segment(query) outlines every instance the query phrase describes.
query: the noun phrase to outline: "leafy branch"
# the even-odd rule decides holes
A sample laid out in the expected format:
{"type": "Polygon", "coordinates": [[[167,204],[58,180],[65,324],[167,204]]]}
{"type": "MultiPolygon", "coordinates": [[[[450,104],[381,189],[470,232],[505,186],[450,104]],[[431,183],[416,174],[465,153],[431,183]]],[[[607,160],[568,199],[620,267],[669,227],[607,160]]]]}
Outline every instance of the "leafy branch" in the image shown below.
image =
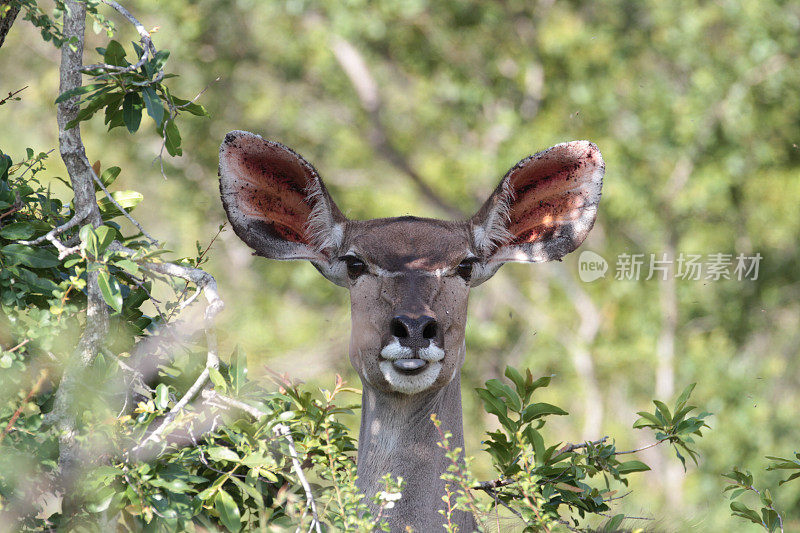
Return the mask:
{"type": "MultiPolygon", "coordinates": [[[[471,489],[483,491],[510,508],[532,527],[548,528],[562,521],[559,510],[562,506],[582,517],[587,513],[602,514],[609,510],[609,502],[619,499],[609,487],[610,479],[627,486],[629,474],[649,470],[646,464],[637,460],[622,462],[617,457],[634,453],[668,442],[682,449],[696,460],[697,453],[693,448],[692,435],[702,435],[701,428],[708,427],[703,421],[710,413],[690,414],[697,407],[686,405],[695,385],[687,387],[675,402],[674,416],[663,402],[655,400],[655,413],[639,412],[641,418],[634,424],[635,428],[649,428],[656,431],[656,442],[633,450],[618,451],[613,443],[608,443],[608,437],[577,444],[546,444],[540,432],[548,416],[564,416],[567,412],[551,404],[532,401],[533,392],[550,384],[551,375],[534,380],[529,369],[524,376],[512,367],[507,367],[504,373],[510,384],[494,379],[486,381],[486,388],[477,389],[487,412],[495,415],[500,423],[500,430],[488,433],[489,438],[484,443],[502,477],[472,485],[471,489]],[[598,475],[604,476],[606,488],[598,489],[586,483],[587,479],[598,475]]],[[[616,514],[611,522],[619,524],[626,516],[616,514]]]]}

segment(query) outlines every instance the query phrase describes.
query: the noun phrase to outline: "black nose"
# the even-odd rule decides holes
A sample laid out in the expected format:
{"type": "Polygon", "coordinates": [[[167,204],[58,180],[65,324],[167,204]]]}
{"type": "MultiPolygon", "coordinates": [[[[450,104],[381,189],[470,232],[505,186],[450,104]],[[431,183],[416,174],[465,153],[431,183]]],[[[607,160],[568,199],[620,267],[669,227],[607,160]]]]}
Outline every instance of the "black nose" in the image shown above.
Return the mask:
{"type": "Polygon", "coordinates": [[[438,324],[434,318],[426,315],[414,318],[404,315],[398,315],[392,319],[390,326],[391,332],[399,341],[402,346],[407,346],[413,348],[422,348],[426,347],[430,344],[430,340],[436,337],[438,332],[438,324]]]}

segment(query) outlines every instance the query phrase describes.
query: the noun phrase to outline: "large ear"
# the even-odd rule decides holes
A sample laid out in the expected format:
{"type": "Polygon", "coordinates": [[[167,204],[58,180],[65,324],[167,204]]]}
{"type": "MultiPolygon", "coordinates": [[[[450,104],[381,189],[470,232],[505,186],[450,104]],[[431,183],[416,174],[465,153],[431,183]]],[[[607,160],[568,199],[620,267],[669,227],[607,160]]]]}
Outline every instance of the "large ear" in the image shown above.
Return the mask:
{"type": "Polygon", "coordinates": [[[506,261],[539,262],[559,260],[582,243],[593,226],[600,197],[604,172],[604,162],[596,145],[587,141],[575,141],[560,144],[522,160],[506,174],[495,191],[470,221],[476,249],[485,266],[485,279],[495,272],[499,265],[506,261]]]}
{"type": "Polygon", "coordinates": [[[220,148],[219,164],[220,190],[224,208],[236,234],[259,255],[278,260],[309,259],[327,277],[338,284],[338,267],[333,271],[336,250],[341,244],[346,219],[334,203],[314,167],[299,155],[282,144],[266,140],[258,135],[243,131],[233,131],[227,134],[220,148]]]}

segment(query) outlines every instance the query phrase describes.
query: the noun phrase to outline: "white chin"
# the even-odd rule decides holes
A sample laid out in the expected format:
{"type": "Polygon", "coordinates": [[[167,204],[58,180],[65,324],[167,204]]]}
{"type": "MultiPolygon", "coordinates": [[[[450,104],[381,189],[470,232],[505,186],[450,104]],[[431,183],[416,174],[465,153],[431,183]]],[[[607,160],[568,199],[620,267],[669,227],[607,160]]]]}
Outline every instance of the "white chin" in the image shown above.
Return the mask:
{"type": "Polygon", "coordinates": [[[433,385],[440,373],[441,369],[441,363],[437,362],[429,362],[427,366],[422,372],[413,375],[409,375],[398,372],[392,365],[392,361],[381,361],[379,365],[382,373],[385,379],[394,391],[404,394],[414,394],[419,393],[429,388],[433,385]]]}

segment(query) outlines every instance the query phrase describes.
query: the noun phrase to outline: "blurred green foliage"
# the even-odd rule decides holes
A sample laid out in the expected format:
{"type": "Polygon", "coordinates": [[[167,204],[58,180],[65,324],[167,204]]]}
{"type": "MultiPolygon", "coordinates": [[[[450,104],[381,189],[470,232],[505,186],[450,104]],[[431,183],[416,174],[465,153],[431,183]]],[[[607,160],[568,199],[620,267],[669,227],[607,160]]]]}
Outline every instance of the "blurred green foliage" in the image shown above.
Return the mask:
{"type": "MultiPolygon", "coordinates": [[[[560,375],[548,401],[565,407],[574,415],[551,422],[550,435],[565,442],[602,437],[583,433],[588,426],[616,436],[623,447],[631,414],[660,388],[666,397],[686,383],[698,381],[697,401],[715,414],[711,432],[699,443],[700,465],[676,483],[658,454],[647,458],[654,471],[631,483],[635,492],[618,504],[622,512],[646,508],[668,529],[743,527],[722,499],[723,475],[735,465],[761,472],[768,464],[763,455],[791,456],[800,441],[796,407],[800,402],[798,234],[800,88],[800,7],[794,2],[706,2],[568,1],[441,2],[175,1],[140,0],[126,4],[149,29],[158,24],[155,43],[171,51],[179,77],[169,83],[179,95],[195,94],[208,85],[200,100],[213,118],[181,124],[183,157],[164,162],[167,182],[151,162],[161,150],[157,135],[132,137],[122,127],[107,133],[98,119],[84,124],[89,158],[122,167],[116,184],[145,194],[136,215],[182,256],[194,253],[196,241],[207,242],[224,219],[216,181],[217,147],[227,130],[247,129],[287,144],[313,162],[346,215],[356,218],[402,215],[444,216],[372,144],[375,126],[332,51],[337,39],[345,39],[362,54],[382,96],[380,123],[390,143],[444,200],[468,213],[476,209],[508,167],[526,155],[561,141],[584,138],[597,142],[607,162],[606,182],[596,227],[584,247],[602,255],[611,265],[606,277],[585,285],[577,280],[576,256],[559,265],[507,265],[493,280],[474,291],[467,331],[468,358],[464,369],[465,417],[481,423],[467,424],[467,451],[478,451],[483,429],[496,423],[483,413],[473,388],[502,374],[507,363],[560,375]],[[613,277],[614,259],[621,253],[759,253],[764,257],[757,280],[677,280],[673,287],[659,280],[619,281],[613,277]],[[600,315],[598,334],[582,337],[581,293],[600,315]],[[602,417],[581,421],[588,398],[598,405],[602,417]],[[577,346],[591,355],[591,373],[573,349],[577,346]]],[[[206,268],[217,277],[228,308],[222,316],[223,345],[243,344],[253,360],[320,383],[338,371],[357,382],[346,358],[349,325],[346,294],[322,279],[310,265],[257,261],[230,231],[223,232],[206,268]]],[[[14,121],[0,129],[0,146],[18,162],[29,146],[45,152],[57,144],[52,102],[57,95],[56,50],[20,19],[0,50],[0,94],[30,86],[2,109],[14,121]]],[[[800,487],[790,483],[774,495],[788,530],[800,527],[800,487]]],[[[65,176],[54,159],[38,180],[65,176]]],[[[119,42],[138,38],[131,29],[119,23],[119,42]]],[[[52,194],[68,202],[68,191],[52,179],[52,194]]],[[[772,470],[758,477],[772,487],[782,478],[772,470]]],[[[491,465],[486,461],[473,465],[478,478],[488,475],[491,465]]]]}

